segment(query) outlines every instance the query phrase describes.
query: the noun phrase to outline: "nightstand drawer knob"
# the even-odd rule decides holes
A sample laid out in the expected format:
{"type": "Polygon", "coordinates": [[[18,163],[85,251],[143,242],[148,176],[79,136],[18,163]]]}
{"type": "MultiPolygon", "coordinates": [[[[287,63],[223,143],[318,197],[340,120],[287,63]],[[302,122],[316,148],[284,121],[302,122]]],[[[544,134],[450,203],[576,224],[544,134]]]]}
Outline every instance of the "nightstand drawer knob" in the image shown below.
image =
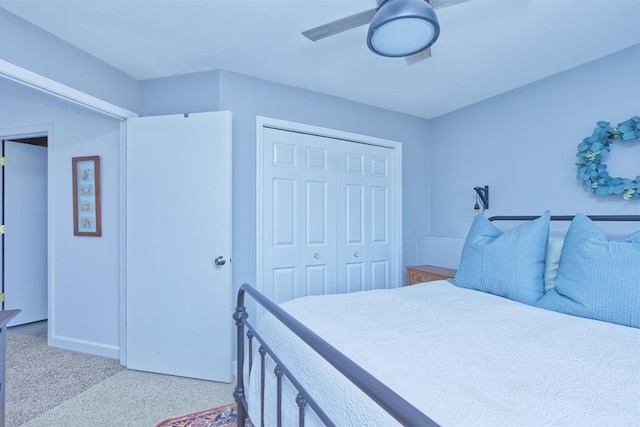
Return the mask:
{"type": "Polygon", "coordinates": [[[422,281],[422,277],[420,276],[416,276],[416,280],[418,281],[422,281]]]}
{"type": "Polygon", "coordinates": [[[356,250],[353,254],[353,256],[357,258],[358,256],[359,258],[359,254],[356,250]]]}
{"type": "Polygon", "coordinates": [[[320,258],[320,254],[316,252],[317,253],[314,253],[313,257],[315,258],[313,259],[318,259],[320,258]]]}

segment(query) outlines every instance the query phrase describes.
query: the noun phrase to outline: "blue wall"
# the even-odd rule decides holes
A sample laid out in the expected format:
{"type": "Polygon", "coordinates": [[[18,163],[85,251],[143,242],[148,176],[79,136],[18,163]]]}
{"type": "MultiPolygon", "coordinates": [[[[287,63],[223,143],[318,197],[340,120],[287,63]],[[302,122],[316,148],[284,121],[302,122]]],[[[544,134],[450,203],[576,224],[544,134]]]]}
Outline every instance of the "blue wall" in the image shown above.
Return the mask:
{"type": "Polygon", "coordinates": [[[36,131],[49,133],[48,161],[50,262],[50,312],[49,326],[53,345],[113,357],[119,357],[120,332],[119,265],[119,212],[121,197],[119,190],[119,160],[120,122],[36,91],[5,79],[0,79],[0,137],[36,131]],[[101,157],[102,236],[98,238],[73,236],[72,184],[71,157],[97,155],[101,157]]]}
{"type": "MultiPolygon", "coordinates": [[[[429,170],[431,183],[430,235],[464,237],[472,221],[471,212],[475,201],[473,187],[479,185],[489,185],[491,202],[487,216],[498,215],[541,214],[547,208],[554,214],[640,214],[640,201],[623,201],[621,197],[595,197],[576,178],[577,145],[594,130],[597,121],[604,120],[616,124],[640,114],[640,44],[623,51],[440,117],[431,121],[429,170]]],[[[610,173],[633,178],[640,173],[640,145],[616,142],[607,161],[610,173]]]]}
{"type": "Polygon", "coordinates": [[[139,82],[130,76],[28,22],[0,8],[0,58],[12,64],[23,68],[136,113],[139,108],[139,82]]]}
{"type": "Polygon", "coordinates": [[[157,114],[170,114],[200,111],[208,106],[213,107],[216,103],[214,98],[207,104],[206,97],[215,95],[214,80],[219,76],[219,109],[233,112],[233,222],[233,252],[234,284],[256,283],[256,116],[263,116],[399,141],[403,143],[403,211],[404,265],[413,264],[415,260],[415,236],[428,232],[426,216],[428,195],[428,173],[424,159],[428,158],[429,145],[427,139],[430,124],[426,120],[365,105],[330,96],[267,81],[227,71],[220,71],[217,75],[212,72],[198,73],[187,78],[173,77],[141,82],[141,112],[157,114]],[[192,98],[180,95],[176,104],[170,102],[156,103],[158,99],[170,100],[169,94],[191,94],[192,98]],[[204,81],[206,89],[203,93],[201,85],[204,81]]]}
{"type": "Polygon", "coordinates": [[[174,76],[170,77],[145,80],[140,82],[140,92],[144,100],[140,108],[140,115],[144,116],[219,111],[219,70],[212,70],[204,72],[174,76]]]}

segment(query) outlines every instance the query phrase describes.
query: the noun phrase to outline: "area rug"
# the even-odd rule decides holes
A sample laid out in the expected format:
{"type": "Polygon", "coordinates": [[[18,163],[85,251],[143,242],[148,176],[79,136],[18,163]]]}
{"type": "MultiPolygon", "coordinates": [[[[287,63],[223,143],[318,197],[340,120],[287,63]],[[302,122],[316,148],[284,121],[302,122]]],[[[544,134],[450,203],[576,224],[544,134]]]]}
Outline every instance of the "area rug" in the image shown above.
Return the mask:
{"type": "Polygon", "coordinates": [[[236,403],[226,405],[166,420],[156,425],[156,427],[227,427],[236,426],[237,414],[236,407],[236,403]]]}

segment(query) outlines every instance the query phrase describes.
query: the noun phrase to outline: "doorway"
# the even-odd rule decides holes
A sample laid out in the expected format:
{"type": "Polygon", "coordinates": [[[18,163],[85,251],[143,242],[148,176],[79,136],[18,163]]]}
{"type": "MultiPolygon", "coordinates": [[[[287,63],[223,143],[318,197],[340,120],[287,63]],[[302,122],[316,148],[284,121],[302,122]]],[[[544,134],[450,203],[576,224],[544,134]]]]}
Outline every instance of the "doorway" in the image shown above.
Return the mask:
{"type": "Polygon", "coordinates": [[[3,309],[20,309],[21,313],[10,322],[8,326],[22,325],[46,320],[48,316],[48,258],[47,235],[48,220],[47,199],[47,157],[48,137],[44,135],[2,138],[2,170],[0,176],[1,202],[1,225],[0,229],[1,247],[0,278],[2,285],[1,301],[3,309]]]}

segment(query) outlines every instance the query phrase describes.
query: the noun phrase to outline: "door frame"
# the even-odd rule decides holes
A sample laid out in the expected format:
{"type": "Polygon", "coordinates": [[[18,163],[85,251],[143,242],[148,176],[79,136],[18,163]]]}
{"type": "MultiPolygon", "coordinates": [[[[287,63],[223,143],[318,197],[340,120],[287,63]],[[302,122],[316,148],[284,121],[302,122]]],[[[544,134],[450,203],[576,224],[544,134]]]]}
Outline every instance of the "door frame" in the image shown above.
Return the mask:
{"type": "Polygon", "coordinates": [[[396,281],[398,287],[403,285],[402,252],[402,147],[402,142],[328,128],[261,116],[257,116],[256,123],[256,282],[256,288],[262,292],[263,259],[263,208],[262,197],[264,189],[262,180],[264,151],[263,128],[269,128],[307,134],[352,142],[389,148],[394,150],[394,190],[396,197],[396,203],[392,206],[394,217],[394,244],[396,248],[394,261],[395,271],[391,272],[396,281]]]}
{"type": "Polygon", "coordinates": [[[55,296],[55,285],[52,272],[54,267],[51,261],[54,257],[54,227],[55,223],[52,207],[52,201],[56,198],[55,187],[48,184],[54,180],[54,151],[53,124],[41,124],[39,125],[34,125],[10,128],[0,128],[0,139],[5,140],[30,138],[47,136],[47,198],[46,204],[47,208],[47,311],[47,341],[50,345],[55,324],[55,317],[52,302],[55,296]]]}
{"type": "Polygon", "coordinates": [[[127,235],[127,226],[126,222],[127,218],[127,170],[127,123],[125,119],[120,122],[119,129],[120,134],[119,143],[119,211],[118,216],[119,226],[118,230],[119,240],[119,323],[119,360],[121,365],[127,366],[127,318],[126,314],[127,300],[126,296],[127,290],[127,247],[126,243],[127,235]]]}

